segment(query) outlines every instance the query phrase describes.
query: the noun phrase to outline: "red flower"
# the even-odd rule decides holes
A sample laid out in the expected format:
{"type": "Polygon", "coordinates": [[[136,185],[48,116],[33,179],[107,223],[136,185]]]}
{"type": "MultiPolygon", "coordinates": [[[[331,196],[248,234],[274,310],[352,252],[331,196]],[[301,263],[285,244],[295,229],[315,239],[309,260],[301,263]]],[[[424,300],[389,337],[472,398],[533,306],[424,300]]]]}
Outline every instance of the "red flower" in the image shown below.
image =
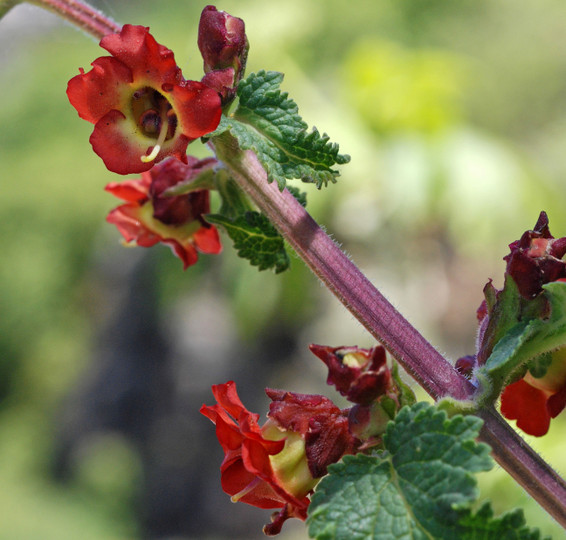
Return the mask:
{"type": "MultiPolygon", "coordinates": [[[[487,362],[500,340],[518,324],[527,318],[545,320],[549,315],[551,307],[543,288],[545,284],[566,280],[566,263],[562,259],[566,252],[566,237],[555,239],[550,232],[546,212],[541,212],[533,230],[528,230],[516,241],[509,245],[510,252],[504,259],[506,263],[504,289],[497,290],[490,280],[484,288],[485,299],[477,311],[479,326],[476,355],[460,358],[456,363],[456,368],[473,381],[475,368],[480,368],[487,362]]],[[[528,434],[541,436],[547,433],[551,419],[558,415],[566,406],[566,349],[561,348],[549,354],[550,365],[541,378],[533,375],[541,366],[531,365],[523,378],[506,386],[501,395],[501,412],[508,419],[517,421],[517,426],[528,434]]]]}
{"type": "Polygon", "coordinates": [[[275,390],[265,390],[272,401],[268,421],[261,427],[258,423],[259,415],[248,411],[241,402],[237,394],[235,383],[231,382],[211,387],[218,404],[211,406],[203,405],[200,411],[216,424],[216,434],[225,454],[221,467],[221,482],[223,490],[231,496],[234,502],[239,501],[261,508],[280,508],[272,517],[272,522],[264,527],[264,532],[269,535],[278,534],[285,520],[293,516],[305,521],[310,500],[308,496],[318,481],[314,468],[321,475],[326,474],[327,465],[338,460],[345,453],[352,450],[354,439],[347,433],[347,421],[343,413],[324,396],[311,396],[275,390]],[[309,446],[312,454],[309,459],[309,446]]]}
{"type": "Polygon", "coordinates": [[[94,150],[102,159],[109,170],[120,174],[137,173],[149,170],[153,165],[168,156],[175,156],[187,164],[186,149],[190,142],[216,129],[221,117],[220,98],[216,92],[201,82],[187,81],[183,78],[180,68],[176,65],[172,51],[157,43],[147,28],[140,26],[124,25],[120,33],[105,36],[99,44],[113,56],[100,57],[92,63],[93,69],[86,74],[81,67],[80,73],[69,81],[67,91],[68,98],[81,117],[95,125],[90,141],[94,150]]]}
{"type": "Polygon", "coordinates": [[[561,259],[566,253],[566,238],[554,239],[549,230],[547,213],[541,212],[534,229],[524,233],[520,239],[509,245],[511,252],[504,259],[507,263],[506,273],[512,277],[517,285],[522,296],[529,300],[542,292],[542,285],[551,282],[566,278],[566,263],[561,259]]]}
{"type": "Polygon", "coordinates": [[[542,436],[548,432],[551,418],[555,418],[566,406],[566,349],[560,349],[552,353],[552,361],[544,376],[540,378],[536,378],[529,372],[520,380],[507,386],[504,390],[501,397],[501,412],[508,419],[517,421],[517,426],[529,435],[542,436]]]}
{"type": "Polygon", "coordinates": [[[385,349],[379,345],[370,349],[364,349],[356,347],[333,347],[310,344],[310,350],[326,364],[329,370],[327,381],[328,385],[334,385],[339,392],[351,402],[368,405],[388,391],[391,384],[391,373],[386,361],[385,349]]]}
{"type": "Polygon", "coordinates": [[[222,250],[217,229],[204,221],[202,215],[209,212],[209,192],[205,190],[196,190],[184,195],[170,197],[161,195],[165,190],[181,182],[189,181],[205,169],[212,167],[215,163],[215,159],[198,160],[188,155],[187,166],[174,158],[162,162],[149,171],[142,174],[140,179],[108,184],[105,189],[117,197],[128,202],[111,211],[107,217],[107,221],[116,225],[118,229],[127,242],[134,242],[141,247],[150,247],[160,242],[169,246],[182,261],[185,269],[198,261],[197,251],[210,254],[217,254],[222,250]]]}

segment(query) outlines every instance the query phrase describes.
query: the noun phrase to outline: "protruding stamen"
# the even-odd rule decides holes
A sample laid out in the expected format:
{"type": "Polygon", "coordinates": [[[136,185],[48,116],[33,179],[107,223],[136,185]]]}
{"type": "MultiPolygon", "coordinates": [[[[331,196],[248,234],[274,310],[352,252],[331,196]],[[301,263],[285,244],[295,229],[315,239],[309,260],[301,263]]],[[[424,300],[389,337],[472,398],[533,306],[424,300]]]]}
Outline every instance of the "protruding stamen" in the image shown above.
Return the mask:
{"type": "Polygon", "coordinates": [[[168,117],[166,113],[166,103],[162,108],[160,116],[161,120],[161,127],[158,138],[154,147],[149,155],[142,155],[140,159],[142,162],[147,163],[153,161],[157,157],[166,138],[169,130],[169,122],[168,117]]]}
{"type": "Polygon", "coordinates": [[[235,502],[237,502],[243,497],[249,493],[263,481],[259,478],[257,477],[249,483],[246,487],[236,494],[231,497],[231,502],[237,503],[235,502]]]}

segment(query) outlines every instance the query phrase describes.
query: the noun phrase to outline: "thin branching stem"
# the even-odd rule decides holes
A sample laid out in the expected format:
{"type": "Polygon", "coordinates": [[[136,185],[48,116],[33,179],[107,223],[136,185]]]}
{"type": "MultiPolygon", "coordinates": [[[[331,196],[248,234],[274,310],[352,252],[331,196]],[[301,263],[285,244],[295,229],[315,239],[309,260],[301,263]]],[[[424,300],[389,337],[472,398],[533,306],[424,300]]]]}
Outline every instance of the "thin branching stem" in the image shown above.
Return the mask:
{"type": "Polygon", "coordinates": [[[84,2],[76,0],[30,0],[30,2],[53,12],[63,18],[74,24],[90,35],[99,40],[106,35],[119,32],[121,30],[121,26],[101,12],[84,2]]]}

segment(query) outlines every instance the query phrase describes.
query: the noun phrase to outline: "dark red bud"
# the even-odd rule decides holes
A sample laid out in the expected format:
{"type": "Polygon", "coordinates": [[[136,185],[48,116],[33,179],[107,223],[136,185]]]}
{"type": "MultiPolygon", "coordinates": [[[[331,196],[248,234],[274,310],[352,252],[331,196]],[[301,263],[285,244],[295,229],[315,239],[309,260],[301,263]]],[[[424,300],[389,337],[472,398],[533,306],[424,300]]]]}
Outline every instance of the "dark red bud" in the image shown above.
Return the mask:
{"type": "Polygon", "coordinates": [[[248,44],[245,32],[245,25],[243,20],[232,16],[225,12],[219,11],[213,6],[209,5],[205,7],[201,15],[198,33],[198,45],[204,60],[204,69],[206,74],[210,71],[233,67],[237,73],[243,72],[247,56],[248,44]]]}
{"type": "Polygon", "coordinates": [[[507,261],[506,273],[511,276],[517,285],[520,293],[525,299],[531,299],[542,292],[542,285],[555,281],[566,278],[566,263],[561,260],[566,251],[566,238],[554,239],[549,230],[548,223],[548,216],[542,211],[533,230],[526,231],[519,240],[509,245],[511,252],[503,259],[507,261]]]}
{"type": "Polygon", "coordinates": [[[456,361],[455,366],[456,370],[469,379],[472,377],[473,371],[477,364],[475,355],[467,355],[460,358],[456,361]]]}
{"type": "Polygon", "coordinates": [[[380,396],[386,393],[390,385],[391,373],[386,361],[385,349],[381,345],[368,350],[356,347],[338,347],[334,348],[312,344],[309,349],[326,364],[329,370],[327,383],[335,386],[337,390],[351,402],[368,405],[380,396]]]}

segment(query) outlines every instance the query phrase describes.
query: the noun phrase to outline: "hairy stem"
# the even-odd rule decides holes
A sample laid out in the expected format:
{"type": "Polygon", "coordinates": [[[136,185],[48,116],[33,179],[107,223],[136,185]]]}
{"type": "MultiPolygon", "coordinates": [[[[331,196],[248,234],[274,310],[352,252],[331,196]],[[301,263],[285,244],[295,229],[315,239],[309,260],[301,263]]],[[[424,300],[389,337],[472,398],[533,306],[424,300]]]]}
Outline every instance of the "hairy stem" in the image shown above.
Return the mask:
{"type": "Polygon", "coordinates": [[[276,183],[268,184],[266,173],[253,152],[239,150],[236,140],[225,134],[214,139],[214,146],[217,156],[231,171],[236,181],[250,196],[258,206],[270,219],[284,237],[312,271],[338,298],[371,334],[384,345],[399,362],[435,399],[448,395],[461,399],[469,399],[476,389],[463,377],[453,367],[392,305],[368,280],[287,190],[280,192],[276,183]]]}
{"type": "Polygon", "coordinates": [[[476,414],[484,420],[484,424],[480,437],[486,443],[490,445],[495,459],[562,527],[566,528],[566,483],[509,425],[493,408],[486,408],[476,414]]]}
{"type": "Polygon", "coordinates": [[[79,27],[84,31],[91,35],[97,40],[102,39],[105,35],[120,32],[122,26],[84,2],[76,0],[30,0],[30,2],[51,11],[79,27]]]}
{"type": "MultiPolygon", "coordinates": [[[[445,396],[463,400],[472,398],[475,389],[392,305],[368,280],[287,190],[280,192],[275,183],[268,184],[266,172],[253,152],[239,150],[236,139],[224,133],[211,143],[218,157],[231,172],[236,181],[249,195],[264,214],[268,216],[284,237],[312,271],[373,336],[383,344],[413,378],[435,399],[445,396]]],[[[480,438],[492,447],[494,457],[539,504],[562,525],[566,528],[566,484],[492,408],[481,411],[484,424],[480,438]]]]}

